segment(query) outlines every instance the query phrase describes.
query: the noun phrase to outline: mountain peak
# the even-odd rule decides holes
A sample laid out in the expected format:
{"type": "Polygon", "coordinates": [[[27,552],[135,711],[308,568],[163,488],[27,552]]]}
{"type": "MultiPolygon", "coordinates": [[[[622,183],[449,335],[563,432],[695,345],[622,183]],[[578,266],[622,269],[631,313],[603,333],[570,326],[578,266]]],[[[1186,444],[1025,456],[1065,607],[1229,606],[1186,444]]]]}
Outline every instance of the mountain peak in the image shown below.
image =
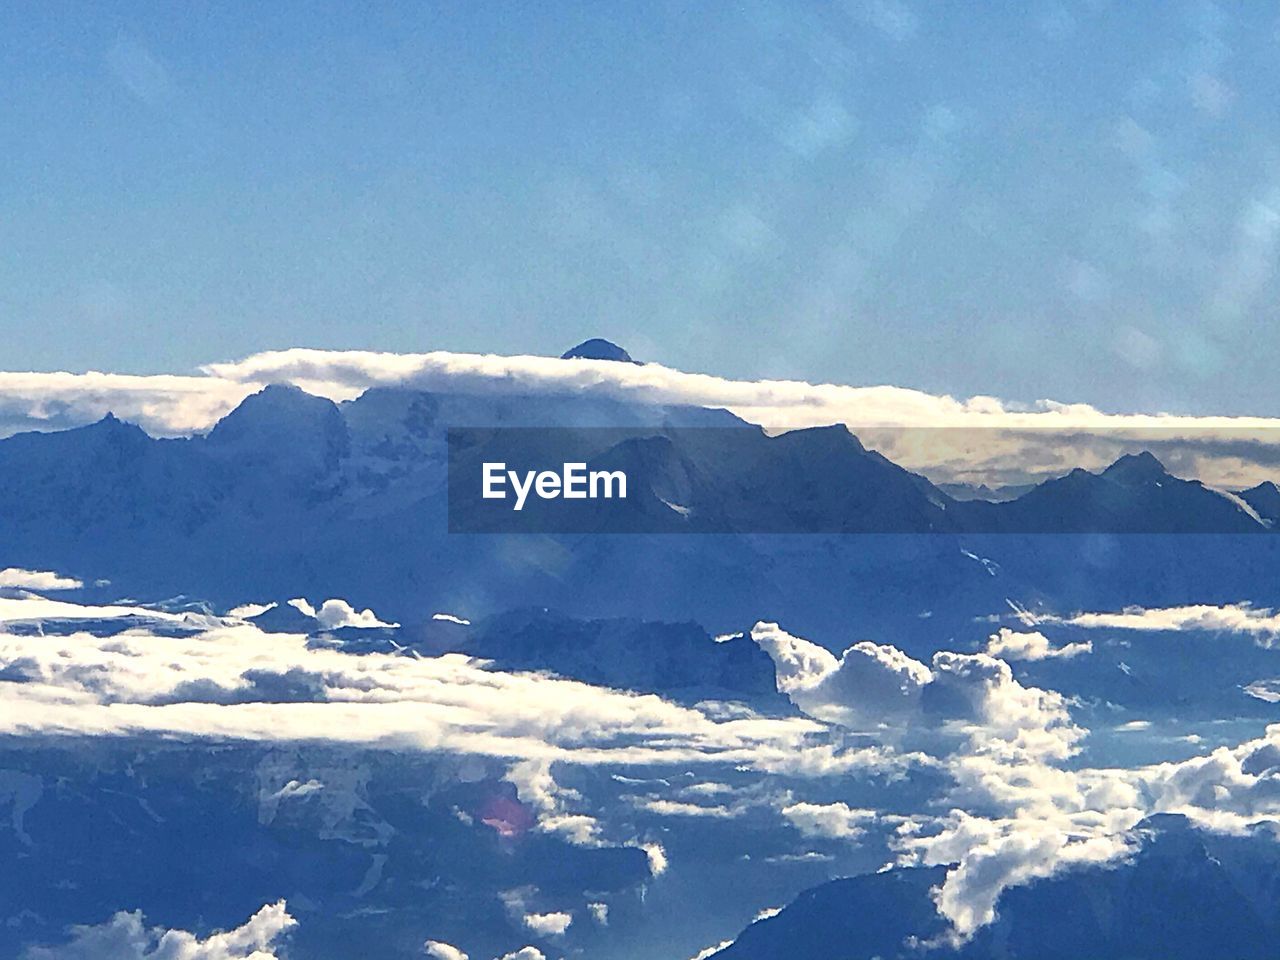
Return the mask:
{"type": "Polygon", "coordinates": [[[310,394],[293,384],[273,383],[248,396],[233,410],[215,425],[210,434],[211,438],[224,439],[243,430],[246,424],[267,421],[290,423],[302,421],[331,418],[337,415],[337,407],[327,399],[310,394]]]}
{"type": "Polygon", "coordinates": [[[89,425],[104,430],[128,430],[141,429],[131,422],[123,420],[117,417],[113,412],[109,411],[97,421],[89,425]]]}
{"type": "Polygon", "coordinates": [[[591,338],[580,343],[564,353],[560,359],[584,359],[613,361],[631,363],[639,365],[641,363],[633,359],[626,350],[610,341],[600,338],[591,338]]]}
{"type": "Polygon", "coordinates": [[[248,447],[273,457],[283,455],[283,451],[297,449],[299,444],[314,456],[328,461],[341,455],[348,449],[349,440],[345,423],[337,406],[329,399],[313,395],[292,384],[272,384],[245,398],[239,405],[216,424],[206,438],[214,446],[233,449],[248,447]]]}
{"type": "Polygon", "coordinates": [[[146,453],[153,441],[140,426],[108,413],[96,421],[65,430],[21,435],[36,441],[45,440],[50,444],[50,453],[60,459],[70,457],[72,463],[77,456],[105,456],[109,459],[120,458],[120,462],[127,462],[146,453]]]}
{"type": "Polygon", "coordinates": [[[1161,481],[1170,476],[1161,461],[1147,450],[1136,454],[1127,454],[1122,456],[1104,470],[1102,476],[1121,484],[1134,485],[1161,481]]]}
{"type": "Polygon", "coordinates": [[[125,437],[146,436],[142,428],[133,423],[119,419],[113,412],[108,412],[99,420],[79,429],[98,435],[116,438],[125,437]]]}
{"type": "Polygon", "coordinates": [[[1266,521],[1273,526],[1280,520],[1280,488],[1272,481],[1266,480],[1251,488],[1239,491],[1238,495],[1266,521]]]}

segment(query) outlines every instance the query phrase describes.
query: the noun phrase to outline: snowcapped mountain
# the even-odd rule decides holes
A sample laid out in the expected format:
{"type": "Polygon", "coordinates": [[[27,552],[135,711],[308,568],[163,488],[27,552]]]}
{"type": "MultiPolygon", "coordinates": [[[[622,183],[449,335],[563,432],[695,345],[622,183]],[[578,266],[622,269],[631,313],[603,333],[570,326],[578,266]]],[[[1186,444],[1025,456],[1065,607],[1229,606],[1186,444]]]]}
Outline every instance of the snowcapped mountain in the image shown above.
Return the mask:
{"type": "MultiPolygon", "coordinates": [[[[1124,456],[1098,475],[1079,469],[1007,501],[958,500],[864,446],[842,426],[802,429],[771,437],[724,411],[624,402],[609,397],[440,394],[378,387],[341,406],[291,386],[270,386],[247,398],[204,437],[154,441],[137,428],[109,416],[97,424],[60,433],[24,434],[0,441],[0,482],[10,505],[1,518],[19,543],[23,528],[44,525],[43,538],[126,525],[138,536],[165,536],[164,524],[192,530],[234,516],[261,519],[274,512],[309,514],[312,524],[390,515],[407,506],[435,507],[444,485],[448,428],[559,427],[576,431],[573,450],[608,467],[631,471],[633,508],[652,532],[783,533],[1244,533],[1265,531],[1280,499],[1273,484],[1237,494],[1174,477],[1149,453],[1124,456]]],[[[478,447],[476,461],[491,451],[478,447]]]]}
{"type": "Polygon", "coordinates": [[[999,606],[1010,593],[1074,604],[1094,600],[1101,584],[1114,583],[1120,600],[1156,604],[1195,581],[1217,600],[1237,600],[1241,586],[1268,575],[1275,537],[1241,546],[1235,536],[1269,531],[1267,489],[1239,495],[1172,477],[1151,456],[1125,457],[1099,475],[1077,470],[1008,502],[960,501],[866,447],[841,426],[769,435],[724,411],[623,400],[585,390],[561,394],[433,392],[378,387],[339,405],[286,385],[254,393],[203,437],[156,439],[112,417],[84,428],[0,439],[0,534],[9,562],[30,568],[81,571],[88,581],[110,580],[118,590],[152,596],[187,593],[230,604],[249,596],[348,595],[410,623],[444,607],[483,616],[522,606],[544,606],[587,617],[690,618],[716,629],[755,617],[760,599],[816,634],[837,634],[850,619],[895,631],[909,647],[925,627],[916,616],[926,609],[958,623],[999,606]],[[572,513],[599,523],[514,537],[448,534],[448,428],[539,427],[566,427],[591,460],[630,472],[633,492],[623,510],[572,513]],[[1194,554],[1160,540],[1168,531],[1209,535],[1194,554]],[[1079,565],[1112,569],[1109,578],[1072,576],[1079,565]],[[1033,542],[1039,534],[1056,537],[1050,551],[1033,542]],[[1116,533],[1155,535],[1144,544],[1116,533]],[[933,533],[913,541],[892,534],[933,533]]]}
{"type": "MultiPolygon", "coordinates": [[[[743,930],[724,957],[1042,957],[1058,911],[1098,959],[1191,957],[1211,940],[1203,924],[1160,925],[1162,901],[1189,915],[1197,903],[1236,932],[1220,942],[1246,959],[1273,931],[1274,864],[1263,823],[1280,820],[1274,796],[1280,619],[1271,606],[1280,542],[1272,533],[1272,487],[1232,493],[1174,477],[1149,453],[1047,482],[1003,503],[958,499],[874,451],[841,425],[771,434],[725,411],[604,396],[585,387],[558,395],[375,388],[340,404],[285,385],[252,394],[203,436],[159,440],[113,417],[79,429],[0,440],[0,698],[0,851],[9,854],[0,952],[63,942],[72,951],[145,921],[193,942],[261,926],[307,959],[342,960],[376,946],[378,957],[684,959],[743,930]],[[635,495],[592,526],[488,534],[455,532],[448,469],[566,454],[628,473],[635,495]],[[1196,827],[1159,819],[1168,810],[1187,814],[1196,827]],[[1205,832],[1221,823],[1248,841],[1205,832]]],[[[579,368],[627,359],[584,347],[579,368]]]]}

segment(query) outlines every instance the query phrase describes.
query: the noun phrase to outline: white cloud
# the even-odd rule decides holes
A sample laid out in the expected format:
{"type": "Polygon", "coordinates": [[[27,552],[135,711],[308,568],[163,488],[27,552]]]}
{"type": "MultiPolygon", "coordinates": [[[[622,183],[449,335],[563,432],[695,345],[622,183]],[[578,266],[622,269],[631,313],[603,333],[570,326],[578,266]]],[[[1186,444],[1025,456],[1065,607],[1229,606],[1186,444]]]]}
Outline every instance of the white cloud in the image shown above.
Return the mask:
{"type": "Polygon", "coordinates": [[[735,381],[708,374],[688,373],[651,363],[640,366],[588,360],[563,361],[547,357],[475,355],[440,351],[423,354],[396,354],[295,348],[258,354],[238,362],[208,364],[204,372],[226,381],[257,384],[288,381],[319,394],[343,400],[373,386],[403,385],[431,390],[453,387],[478,392],[528,392],[598,390],[623,399],[729,408],[754,421],[780,427],[848,422],[866,425],[1064,427],[1273,426],[1278,422],[1269,418],[1189,417],[1105,414],[1085,405],[1040,401],[1027,409],[1018,409],[986,395],[963,400],[892,386],[863,387],[795,381],[735,381]]]}
{"type": "Polygon", "coordinates": [[[1256,608],[1244,603],[1217,606],[1201,604],[1161,608],[1128,607],[1118,612],[1084,612],[1060,619],[1063,623],[1087,629],[1110,629],[1144,631],[1199,631],[1239,633],[1253,636],[1262,641],[1272,642],[1280,635],[1280,614],[1269,608],[1256,608]]]}
{"type": "Polygon", "coordinates": [[[1263,737],[1232,747],[1221,747],[1206,755],[1175,763],[1165,763],[1125,772],[1123,776],[1149,796],[1152,811],[1183,814],[1210,828],[1228,831],[1242,831],[1250,824],[1265,821],[1280,827],[1280,725],[1270,725],[1263,737]]]}
{"type": "MultiPolygon", "coordinates": [[[[823,725],[800,717],[768,718],[745,711],[727,717],[643,695],[537,674],[507,673],[460,654],[415,658],[376,653],[353,655],[336,648],[312,648],[303,634],[264,633],[255,625],[238,619],[169,614],[132,606],[94,607],[37,598],[0,599],[0,621],[86,620],[86,629],[53,644],[36,631],[0,632],[0,667],[20,673],[27,682],[9,685],[0,731],[20,735],[168,735],[271,742],[314,741],[450,752],[537,763],[523,771],[522,789],[556,789],[541,765],[560,760],[581,764],[630,763],[726,764],[804,776],[900,762],[889,753],[871,748],[844,750],[827,741],[823,725]],[[163,619],[164,631],[151,632],[146,617],[163,619]],[[126,630],[111,627],[111,618],[127,618],[126,630]],[[189,628],[175,634],[173,623],[189,628]]],[[[532,794],[555,828],[589,841],[593,827],[565,805],[563,791],[549,806],[532,794]]]]}
{"type": "Polygon", "coordinates": [[[631,802],[639,809],[659,816],[678,817],[698,817],[716,819],[731,819],[739,816],[744,812],[743,808],[720,805],[703,805],[659,798],[630,797],[631,802]]]}
{"type": "Polygon", "coordinates": [[[601,846],[601,824],[595,816],[578,813],[548,813],[539,817],[537,829],[542,832],[557,835],[568,842],[578,846],[601,846]]]}
{"type": "Polygon", "coordinates": [[[647,855],[649,869],[652,876],[657,877],[663,874],[668,867],[669,861],[665,849],[659,842],[649,842],[640,845],[647,855]]]}
{"type": "Polygon", "coordinates": [[[892,646],[861,642],[846,650],[840,659],[809,641],[788,634],[774,623],[759,623],[752,629],[752,638],[774,659],[778,687],[806,714],[857,729],[867,729],[885,725],[916,733],[941,725],[978,731],[986,750],[1022,755],[1069,756],[1083,732],[1071,722],[1063,696],[1054,692],[1023,686],[1014,679],[1008,663],[984,654],[935,653],[928,667],[892,646]],[[927,688],[946,692],[945,709],[925,713],[923,697],[927,688]]]}
{"type": "Polygon", "coordinates": [[[961,725],[972,724],[976,750],[1008,758],[1037,758],[1061,760],[1074,754],[1084,731],[1072,723],[1065,698],[1057,692],[1023,685],[1014,680],[1008,663],[983,654],[969,655],[940,651],[931,659],[936,684],[970,705],[969,719],[962,716],[955,718],[961,725]]]}
{"type": "Polygon", "coordinates": [[[702,797],[714,797],[734,793],[734,789],[726,784],[710,781],[691,784],[680,789],[681,794],[689,796],[702,797]]]}
{"type": "Polygon", "coordinates": [[[587,906],[593,920],[600,926],[608,926],[608,921],[609,907],[607,903],[603,902],[590,902],[587,906]]]}
{"type": "Polygon", "coordinates": [[[508,769],[505,779],[516,786],[519,798],[538,812],[537,829],[542,832],[557,835],[571,843],[580,846],[597,846],[601,845],[599,821],[595,817],[582,813],[569,812],[567,805],[583,800],[579,792],[560,786],[553,777],[551,760],[544,758],[518,761],[508,769]]]}
{"type": "Polygon", "coordinates": [[[930,669],[891,646],[861,642],[851,647],[838,659],[827,650],[809,641],[788,634],[775,623],[760,622],[751,630],[752,639],[774,659],[778,689],[809,715],[850,726],[891,723],[913,715],[918,710],[920,691],[934,678],[930,669]]]}
{"type": "MultiPolygon", "coordinates": [[[[620,799],[664,816],[724,816],[738,813],[746,795],[718,782],[741,771],[793,779],[753,795],[807,835],[856,841],[863,831],[884,830],[902,863],[953,864],[937,895],[938,907],[963,936],[990,920],[1002,890],[1072,863],[1109,861],[1132,848],[1132,826],[1151,812],[1181,812],[1217,829],[1237,829],[1259,819],[1280,819],[1280,726],[1259,740],[1188,761],[1129,770],[1088,769],[1069,764],[1083,736],[1061,694],[1017,683],[1008,663],[987,654],[937,653],[927,666],[889,645],[857,644],[840,657],[766,623],[751,633],[775,659],[779,684],[802,708],[857,722],[856,733],[803,717],[765,717],[747,710],[725,713],[543,675],[506,672],[459,654],[417,658],[309,647],[304,634],[267,634],[241,619],[169,614],[135,606],[93,607],[35,597],[0,600],[0,667],[27,681],[8,685],[0,732],[22,736],[147,734],[268,742],[326,742],[487,758],[501,764],[541,830],[584,845],[603,844],[609,815],[565,783],[587,791],[592,778],[557,780],[558,764],[585,766],[652,765],[688,773],[598,778],[627,785],[620,799]],[[942,792],[908,801],[919,806],[889,816],[804,796],[806,777],[844,777],[863,771],[892,776],[911,769],[927,769],[942,792]],[[53,639],[28,629],[6,633],[3,620],[37,620],[44,615],[85,622],[83,630],[53,639]]],[[[276,770],[259,785],[260,816],[267,822],[281,802],[313,794],[319,804],[348,791],[338,771],[290,767],[276,770]]],[[[517,924],[532,916],[545,936],[570,913],[544,912],[531,893],[511,909],[517,924]]],[[[645,851],[654,878],[667,870],[667,852],[652,836],[628,832],[610,842],[633,842],[645,851]]],[[[1023,634],[1005,642],[1044,649],[1023,634]]]]}
{"type": "MultiPolygon", "coordinates": [[[[1074,755],[1085,732],[1072,722],[1065,698],[1054,691],[1020,685],[1006,662],[988,655],[938,651],[927,666],[891,646],[862,643],[850,648],[840,659],[804,640],[786,634],[774,624],[760,624],[751,634],[775,660],[779,687],[805,712],[865,729],[878,719],[890,725],[887,733],[914,741],[951,775],[954,784],[942,801],[958,808],[950,817],[904,821],[896,841],[905,863],[954,864],[937,894],[938,908],[962,938],[992,919],[997,899],[1006,887],[1053,872],[1058,864],[1109,859],[1127,849],[1122,833],[1141,817],[1131,791],[1088,792],[1084,774],[1062,770],[1055,766],[1074,755]],[[1125,806],[1099,811],[1093,808],[1102,798],[1125,806]]],[[[780,812],[806,835],[857,839],[876,816],[840,803],[819,804],[801,801],[786,804],[780,812]]],[[[1037,641],[1030,640],[1029,649],[1043,653],[1037,641]]],[[[1020,641],[1006,638],[1012,648],[1020,641]]]]}
{"type": "Polygon", "coordinates": [[[1268,679],[1254,681],[1244,687],[1244,692],[1250,696],[1268,703],[1280,703],[1280,680],[1274,679],[1268,679]]]}
{"type": "Polygon", "coordinates": [[[500,958],[495,958],[495,960],[546,960],[545,955],[539,950],[532,946],[525,946],[516,951],[504,955],[500,958]]]}
{"type": "Polygon", "coordinates": [[[230,609],[227,613],[228,617],[240,619],[251,619],[256,617],[273,609],[277,608],[278,604],[274,602],[267,603],[249,603],[241,604],[230,609]]]}
{"type": "Polygon", "coordinates": [[[876,811],[852,808],[842,802],[826,804],[800,802],[785,806],[781,811],[782,815],[805,836],[822,837],[850,840],[859,838],[865,834],[865,825],[876,818],[876,811]]]}
{"type": "MultiPolygon", "coordinates": [[[[1130,827],[1142,814],[1128,808],[1113,817],[1091,810],[1079,775],[1053,766],[1072,756],[1085,732],[1074,724],[1061,694],[1017,683],[1007,663],[985,654],[936,653],[928,667],[890,646],[863,643],[849,649],[841,659],[768,623],[751,633],[776,662],[779,688],[806,712],[862,727],[879,717],[927,751],[955,781],[944,802],[986,814],[957,813],[955,822],[936,821],[932,835],[905,832],[898,838],[904,862],[955,864],[938,894],[938,908],[962,937],[991,920],[998,895],[1008,886],[1051,873],[1057,863],[1118,855],[1125,847],[1115,834],[1130,827]],[[934,706],[926,708],[926,695],[936,691],[934,706]]],[[[783,807],[782,814],[806,835],[856,839],[875,817],[844,805],[795,802],[783,807]]]]}
{"type": "Polygon", "coordinates": [[[47,571],[33,571],[16,568],[0,569],[0,588],[15,588],[36,591],[53,591],[78,589],[83,586],[82,581],[47,571]]]}
{"type": "Polygon", "coordinates": [[[573,919],[572,914],[565,912],[549,912],[547,913],[530,913],[525,915],[523,919],[524,925],[530,930],[540,936],[562,936],[571,924],[573,919]]]}
{"type": "Polygon", "coordinates": [[[1092,652],[1092,641],[1070,643],[1060,647],[1054,647],[1044,635],[1037,631],[1019,632],[1006,628],[1000,628],[998,632],[989,636],[986,653],[990,656],[1006,660],[1021,661],[1037,661],[1056,658],[1067,659],[1092,652]]]}
{"type": "Polygon", "coordinates": [[[1142,720],[1134,720],[1120,724],[1114,728],[1117,732],[1141,732],[1150,729],[1152,725],[1150,721],[1142,720]]]}
{"type": "Polygon", "coordinates": [[[305,598],[295,598],[288,601],[288,604],[307,616],[316,619],[322,628],[329,630],[347,627],[364,628],[379,628],[398,627],[399,624],[381,621],[370,608],[357,612],[349,602],[339,598],[332,598],[324,601],[318,611],[305,598]]]}
{"type": "Polygon", "coordinates": [[[998,899],[1007,888],[1052,875],[1063,868],[1084,863],[1103,863],[1123,856],[1133,849],[1131,840],[1124,834],[1103,832],[1081,838],[1065,830],[1061,824],[1050,822],[1039,823],[1027,819],[983,820],[957,811],[951,815],[947,829],[935,837],[920,843],[925,864],[957,863],[933,895],[939,911],[951,921],[957,934],[964,938],[993,920],[998,899]]]}
{"type": "Polygon", "coordinates": [[[104,620],[130,618],[141,622],[176,623],[190,625],[193,629],[211,622],[210,618],[187,612],[180,614],[125,603],[110,605],[88,605],[50,599],[34,595],[0,597],[0,624],[18,622],[34,622],[46,620],[104,620]]]}
{"type": "Polygon", "coordinates": [[[832,653],[819,645],[787,633],[775,623],[760,622],[753,627],[751,633],[752,640],[769,654],[774,661],[777,689],[788,695],[814,686],[838,669],[838,661],[832,653]]]}
{"type": "Polygon", "coordinates": [[[188,435],[206,430],[257,388],[253,385],[210,376],[184,376],[164,375],[142,376],[93,372],[83,374],[0,372],[0,435],[27,430],[57,430],[93,422],[112,412],[122,419],[137,423],[154,436],[188,435]]]}
{"type": "Polygon", "coordinates": [[[453,945],[441,941],[427,940],[424,945],[425,954],[433,960],[469,960],[468,955],[453,945]]]}
{"type": "Polygon", "coordinates": [[[187,931],[145,927],[141,912],[121,912],[101,925],[72,927],[70,942],[60,946],[30,948],[25,960],[275,960],[282,936],[297,923],[287,912],[285,901],[263,907],[241,927],[203,939],[187,931]]]}
{"type": "Polygon", "coordinates": [[[432,615],[432,620],[451,622],[459,625],[468,626],[472,623],[470,620],[451,614],[442,612],[437,612],[432,615]]]}
{"type": "Polygon", "coordinates": [[[906,863],[957,864],[934,895],[939,908],[963,937],[994,918],[998,898],[1005,889],[1078,863],[1106,863],[1128,855],[1142,839],[1130,831],[1145,817],[1157,813],[1179,813],[1209,829],[1239,833],[1263,821],[1280,827],[1280,725],[1273,725],[1262,738],[1175,763],[1163,763],[1131,770],[1109,769],[1060,770],[1041,765],[1003,766],[992,758],[966,757],[953,768],[961,787],[950,798],[971,808],[986,804],[1007,814],[984,817],[957,808],[941,819],[908,823],[899,839],[906,863]]]}
{"type": "Polygon", "coordinates": [[[576,793],[565,790],[557,784],[552,773],[550,761],[543,759],[521,761],[512,765],[504,779],[516,786],[518,794],[522,800],[543,812],[553,812],[560,811],[563,800],[577,798],[576,793]]]}
{"type": "Polygon", "coordinates": [[[324,789],[324,784],[317,780],[311,779],[304,783],[296,780],[290,780],[270,797],[276,800],[288,798],[303,797],[324,789]]]}

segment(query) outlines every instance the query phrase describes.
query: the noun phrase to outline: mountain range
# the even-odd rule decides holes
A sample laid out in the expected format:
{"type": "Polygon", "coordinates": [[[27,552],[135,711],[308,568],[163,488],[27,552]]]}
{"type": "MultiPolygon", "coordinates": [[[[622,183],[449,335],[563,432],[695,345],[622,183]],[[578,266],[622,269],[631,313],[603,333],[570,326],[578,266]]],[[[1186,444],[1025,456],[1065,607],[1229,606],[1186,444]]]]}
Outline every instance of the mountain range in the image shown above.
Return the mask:
{"type": "MultiPolygon", "coordinates": [[[[682,957],[742,930],[703,958],[1113,960],[1275,956],[1280,860],[1264,816],[1277,774],[1273,746],[1255,748],[1232,780],[1232,744],[1260,735],[1276,714],[1274,595],[1280,492],[1272,483],[1234,492],[1175,477],[1147,451],[1020,490],[968,491],[940,486],[870,449],[842,425],[772,434],[724,410],[620,400],[585,389],[563,394],[374,388],[342,404],[279,384],[252,394],[204,435],[159,439],[112,416],[76,429],[0,439],[0,563],[6,651],[0,682],[26,725],[0,743],[0,849],[8,855],[0,954],[77,935],[121,909],[145,909],[158,930],[227,930],[282,897],[302,922],[289,948],[306,957],[422,956],[428,935],[440,958],[682,957]],[[1177,803],[1092,792],[1130,844],[1122,857],[1027,875],[985,857],[981,835],[922,866],[908,865],[902,840],[958,811],[993,830],[1037,825],[1006,806],[1002,786],[1043,800],[1082,769],[1153,779],[1149,764],[1194,761],[1226,770],[1177,803]],[[453,488],[491,458],[548,465],[569,456],[629,475],[627,501],[531,509],[528,527],[488,514],[453,488]],[[963,869],[972,895],[991,877],[996,919],[958,938],[934,891],[963,869]],[[1155,810],[1243,810],[1231,836],[1155,810]],[[250,737],[238,732],[255,716],[275,718],[250,737]]],[[[608,341],[589,341],[567,352],[565,363],[636,362],[608,341]]],[[[1043,866],[1039,847],[1010,844],[1001,853],[1043,866]]]]}
{"type": "Polygon", "coordinates": [[[765,606],[816,636],[841,631],[850,620],[894,631],[910,649],[924,610],[944,611],[958,623],[1001,606],[1011,592],[1071,604],[1111,587],[1125,603],[1159,604],[1194,582],[1208,599],[1239,600],[1241,586],[1268,577],[1280,540],[1272,536],[1280,495],[1271,483],[1236,493],[1171,476],[1151,454],[1127,455],[1099,474],[1078,469],[1005,502],[963,501],[864,446],[843,426],[800,429],[774,437],[723,410],[622,401],[586,390],[571,394],[469,393],[376,388],[340,405],[285,384],[254,393],[203,436],[157,439],[111,415],[86,427],[0,439],[0,538],[10,564],[77,574],[92,600],[96,581],[110,581],[109,590],[148,596],[196,595],[228,605],[249,597],[346,596],[404,622],[421,622],[441,608],[479,617],[530,605],[586,617],[689,618],[716,630],[750,621],[765,606]],[[584,510],[575,525],[491,534],[449,533],[449,430],[550,426],[556,454],[570,435],[593,463],[627,467],[633,491],[624,510],[603,518],[584,510]],[[1180,550],[1170,533],[1201,535],[1197,551],[1180,550]]]}

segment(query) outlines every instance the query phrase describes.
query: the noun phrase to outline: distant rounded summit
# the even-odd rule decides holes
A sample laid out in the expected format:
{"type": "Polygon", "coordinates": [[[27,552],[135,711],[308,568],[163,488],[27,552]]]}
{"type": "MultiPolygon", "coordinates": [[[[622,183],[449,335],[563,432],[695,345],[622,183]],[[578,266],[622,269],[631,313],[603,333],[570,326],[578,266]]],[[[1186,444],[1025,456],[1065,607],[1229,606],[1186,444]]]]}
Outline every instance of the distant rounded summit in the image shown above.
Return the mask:
{"type": "Polygon", "coordinates": [[[1170,478],[1162,462],[1150,452],[1145,450],[1139,453],[1123,455],[1103,471],[1103,476],[1118,483],[1133,485],[1158,482],[1170,478]]]}
{"type": "Polygon", "coordinates": [[[633,359],[625,349],[607,340],[600,338],[591,338],[573,347],[562,355],[561,359],[584,359],[614,361],[638,364],[642,363],[633,359]]]}

